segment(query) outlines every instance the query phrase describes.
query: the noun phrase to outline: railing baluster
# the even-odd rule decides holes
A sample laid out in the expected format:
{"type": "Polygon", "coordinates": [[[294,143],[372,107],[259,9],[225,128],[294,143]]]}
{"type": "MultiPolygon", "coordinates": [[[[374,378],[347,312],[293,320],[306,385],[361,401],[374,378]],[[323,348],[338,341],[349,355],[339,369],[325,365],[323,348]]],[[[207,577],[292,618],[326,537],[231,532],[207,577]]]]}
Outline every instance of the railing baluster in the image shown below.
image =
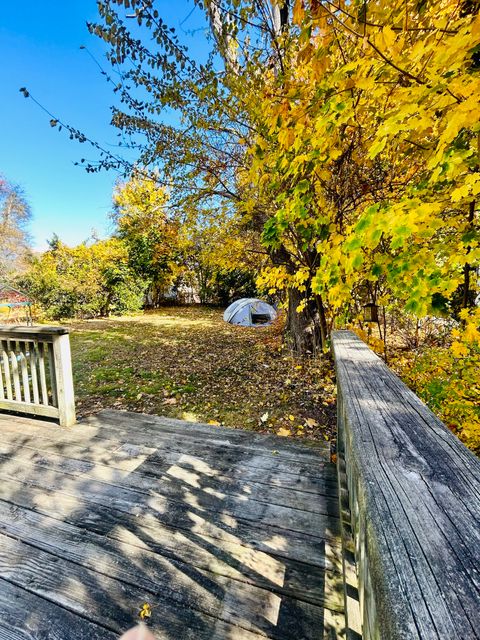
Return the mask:
{"type": "Polygon", "coordinates": [[[30,387],[29,380],[28,369],[27,350],[25,342],[21,341],[22,342],[18,342],[20,362],[20,367],[22,379],[23,394],[23,398],[25,402],[30,403],[31,401],[30,387]]]}
{"type": "Polygon", "coordinates": [[[5,397],[5,391],[4,376],[2,371],[2,367],[3,363],[1,356],[1,343],[0,346],[0,399],[4,399],[5,397]]]}
{"type": "Polygon", "coordinates": [[[8,341],[10,357],[11,369],[12,373],[15,396],[15,401],[21,402],[22,400],[20,380],[16,349],[16,341],[15,340],[11,341],[8,341]]]}
{"type": "Polygon", "coordinates": [[[29,345],[29,350],[30,368],[32,387],[34,403],[36,404],[40,404],[39,388],[38,384],[37,367],[37,359],[36,343],[33,341],[28,343],[29,345]]]}
{"type": "Polygon", "coordinates": [[[8,400],[13,400],[12,384],[11,377],[9,360],[8,351],[8,344],[7,340],[1,340],[2,359],[4,367],[4,371],[6,390],[6,395],[8,400]]]}
{"type": "Polygon", "coordinates": [[[45,364],[45,351],[43,342],[38,342],[39,362],[39,366],[40,380],[42,396],[42,404],[47,405],[49,404],[48,392],[46,379],[45,364]]]}
{"type": "Polygon", "coordinates": [[[54,407],[58,407],[58,399],[56,379],[55,372],[55,368],[53,347],[53,343],[48,343],[48,354],[49,370],[50,386],[52,398],[52,404],[54,407]]]}

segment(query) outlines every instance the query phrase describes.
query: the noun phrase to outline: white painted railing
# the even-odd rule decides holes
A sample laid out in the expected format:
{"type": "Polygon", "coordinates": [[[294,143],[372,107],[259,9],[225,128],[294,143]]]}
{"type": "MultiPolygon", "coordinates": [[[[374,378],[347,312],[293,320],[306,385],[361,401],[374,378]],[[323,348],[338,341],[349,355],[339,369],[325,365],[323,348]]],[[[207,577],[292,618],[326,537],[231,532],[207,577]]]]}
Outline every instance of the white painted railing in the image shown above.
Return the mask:
{"type": "Polygon", "coordinates": [[[0,410],[8,410],[58,419],[61,426],[70,426],[76,422],[70,347],[68,329],[61,327],[43,326],[29,327],[6,325],[0,325],[0,410]]]}

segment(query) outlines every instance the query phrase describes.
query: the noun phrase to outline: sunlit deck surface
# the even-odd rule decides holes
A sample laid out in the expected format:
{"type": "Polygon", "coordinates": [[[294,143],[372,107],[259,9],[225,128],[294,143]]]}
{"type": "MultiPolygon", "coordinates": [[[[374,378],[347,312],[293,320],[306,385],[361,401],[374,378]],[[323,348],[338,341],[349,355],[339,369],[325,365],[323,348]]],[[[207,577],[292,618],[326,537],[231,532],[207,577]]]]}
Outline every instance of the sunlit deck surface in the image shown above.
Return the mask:
{"type": "Polygon", "coordinates": [[[343,637],[343,600],[336,472],[324,446],[307,447],[284,438],[117,411],[103,411],[70,429],[62,429],[53,423],[0,414],[0,640],[32,639],[69,640],[113,639],[138,621],[138,614],[145,602],[151,606],[150,626],[157,639],[258,639],[299,640],[343,637]]]}

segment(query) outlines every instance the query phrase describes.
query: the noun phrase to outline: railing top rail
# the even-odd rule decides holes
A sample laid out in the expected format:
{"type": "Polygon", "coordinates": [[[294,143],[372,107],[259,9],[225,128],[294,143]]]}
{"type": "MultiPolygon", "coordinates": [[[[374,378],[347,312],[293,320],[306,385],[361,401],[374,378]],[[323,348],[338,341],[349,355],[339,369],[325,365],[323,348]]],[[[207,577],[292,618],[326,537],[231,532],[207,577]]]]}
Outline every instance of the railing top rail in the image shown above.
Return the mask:
{"type": "Polygon", "coordinates": [[[480,633],[480,462],[399,378],[351,331],[335,331],[332,337],[339,393],[339,428],[351,490],[356,493],[354,508],[357,512],[357,521],[363,520],[362,538],[375,605],[376,631],[368,637],[379,637],[383,640],[400,639],[444,640],[448,638],[477,639],[480,633]]]}
{"type": "Polygon", "coordinates": [[[64,335],[69,333],[69,329],[65,327],[61,326],[35,325],[31,326],[15,325],[0,325],[0,334],[7,334],[17,336],[20,338],[27,336],[38,335],[39,337],[46,336],[64,335]]]}

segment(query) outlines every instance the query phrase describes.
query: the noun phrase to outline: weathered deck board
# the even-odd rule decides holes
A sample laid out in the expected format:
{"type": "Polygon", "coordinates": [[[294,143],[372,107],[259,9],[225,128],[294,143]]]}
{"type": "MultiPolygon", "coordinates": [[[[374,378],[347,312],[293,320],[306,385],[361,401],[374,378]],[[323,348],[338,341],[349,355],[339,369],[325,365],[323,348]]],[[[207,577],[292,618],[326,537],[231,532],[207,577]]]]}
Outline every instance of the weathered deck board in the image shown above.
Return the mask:
{"type": "Polygon", "coordinates": [[[138,522],[151,527],[157,524],[189,531],[194,523],[197,531],[221,540],[239,537],[243,540],[250,540],[252,544],[268,544],[272,538],[279,537],[298,547],[298,560],[306,562],[322,540],[334,537],[339,531],[337,517],[248,501],[225,510],[224,500],[217,500],[216,506],[210,502],[211,495],[207,494],[208,507],[204,506],[202,496],[196,496],[187,490],[183,501],[171,500],[161,495],[147,495],[133,489],[126,489],[94,480],[83,482],[80,476],[71,476],[60,474],[33,465],[20,470],[5,472],[0,467],[0,496],[7,500],[11,493],[16,493],[18,484],[23,489],[26,484],[34,498],[47,495],[54,497],[57,502],[65,497],[66,501],[77,500],[79,482],[82,487],[81,502],[95,514],[100,506],[106,510],[111,506],[127,515],[134,514],[138,522]],[[212,524],[215,513],[220,517],[212,524]]]}
{"type": "MultiPolygon", "coordinates": [[[[14,443],[0,443],[0,460],[7,460],[15,451],[15,461],[34,465],[73,475],[77,474],[121,487],[132,488],[149,494],[153,491],[174,499],[183,499],[186,484],[193,491],[197,489],[201,490],[198,473],[184,466],[180,478],[175,478],[180,474],[174,474],[171,479],[161,468],[156,474],[152,469],[147,475],[136,471],[130,471],[100,463],[63,456],[44,449],[30,447],[24,444],[19,452],[14,443]]],[[[216,499],[222,499],[225,507],[232,500],[236,505],[240,502],[251,501],[292,508],[303,511],[335,515],[338,510],[338,498],[336,494],[334,481],[322,491],[321,486],[313,497],[311,492],[281,488],[270,486],[267,491],[263,484],[248,482],[225,476],[210,476],[205,498],[210,494],[216,499]]]]}
{"type": "MultiPolygon", "coordinates": [[[[100,625],[104,625],[118,633],[135,624],[138,604],[147,600],[160,615],[155,615],[151,625],[152,630],[160,636],[165,632],[183,638],[211,639],[214,630],[224,628],[227,636],[230,626],[215,614],[222,614],[223,596],[217,609],[208,616],[190,607],[188,602],[182,602],[181,616],[179,612],[178,603],[172,600],[168,576],[163,592],[159,592],[158,585],[147,590],[136,585],[138,570],[132,575],[133,580],[127,582],[114,579],[102,573],[65,560],[56,555],[32,548],[19,541],[0,535],[0,571],[3,579],[100,625]]],[[[247,616],[235,615],[236,637],[249,640],[268,634],[273,638],[282,637],[292,632],[295,619],[305,607],[315,609],[314,605],[282,598],[283,613],[282,620],[283,629],[279,626],[274,627],[268,618],[275,618],[279,597],[272,594],[268,600],[247,600],[244,605],[247,616]],[[250,626],[252,633],[241,624],[250,626]]],[[[305,624],[310,626],[317,616],[305,615],[305,624]]],[[[239,605],[230,589],[231,605],[239,605]]],[[[196,582],[192,581],[194,589],[201,590],[196,582]]]]}
{"type": "MultiPolygon", "coordinates": [[[[199,583],[212,586],[212,596],[232,588],[259,598],[263,592],[255,587],[319,605],[324,605],[333,610],[341,610],[338,593],[325,593],[324,571],[310,566],[307,578],[304,566],[293,563],[284,564],[261,553],[253,553],[248,549],[232,546],[223,548],[223,554],[213,552],[197,543],[188,545],[188,538],[183,538],[194,554],[189,554],[157,553],[142,539],[126,532],[121,540],[89,531],[87,536],[82,528],[34,511],[0,501],[0,531],[12,537],[20,539],[33,546],[116,578],[129,582],[133,575],[137,584],[150,591],[169,580],[172,586],[172,599],[183,603],[187,600],[193,606],[209,613],[209,599],[202,590],[188,592],[188,598],[180,591],[191,581],[190,574],[199,583]],[[118,553],[121,549],[128,550],[127,554],[118,553]],[[142,572],[137,571],[141,560],[142,572]]],[[[336,566],[332,565],[327,571],[336,571],[336,566]]],[[[182,539],[178,535],[177,542],[182,539]]]]}
{"type": "MultiPolygon", "coordinates": [[[[309,477],[323,478],[325,465],[331,469],[322,445],[316,452],[310,448],[300,456],[281,450],[282,442],[285,438],[273,437],[268,446],[253,446],[239,445],[227,438],[213,437],[209,439],[202,435],[181,437],[181,434],[163,433],[163,426],[156,436],[152,431],[146,432],[132,419],[131,414],[125,414],[126,427],[122,429],[116,428],[108,422],[94,425],[90,422],[82,422],[82,430],[65,431],[55,435],[55,442],[59,445],[64,442],[70,448],[75,444],[79,446],[84,445],[86,452],[104,447],[111,453],[114,443],[127,443],[143,447],[150,454],[154,448],[168,461],[179,453],[185,455],[190,453],[207,459],[212,458],[214,463],[233,462],[241,458],[245,467],[269,469],[274,467],[282,473],[297,475],[307,470],[309,477]],[[156,446],[152,448],[152,437],[154,437],[156,446]]],[[[51,431],[46,434],[45,430],[35,426],[35,438],[51,437],[51,431]]],[[[8,425],[1,431],[18,435],[18,428],[9,429],[8,425]]],[[[29,433],[25,438],[25,443],[33,436],[29,433]]],[[[190,426],[185,432],[192,431],[190,426]]],[[[125,413],[119,412],[122,417],[125,413]]]]}
{"type": "Polygon", "coordinates": [[[92,640],[118,640],[118,634],[104,626],[100,626],[74,614],[60,606],[8,582],[0,577],[0,640],[92,640]]]}
{"type": "MultiPolygon", "coordinates": [[[[316,441],[299,444],[274,435],[260,434],[249,431],[218,426],[213,433],[211,425],[199,423],[190,423],[171,418],[162,417],[162,435],[169,433],[177,436],[199,438],[200,434],[207,437],[211,441],[227,439],[231,445],[235,444],[253,447],[273,448],[277,445],[281,445],[281,455],[292,453],[297,457],[307,457],[314,452],[322,451],[328,455],[330,447],[324,443],[316,441]]],[[[158,417],[146,414],[138,414],[126,411],[116,411],[105,409],[87,419],[86,424],[94,425],[100,423],[103,429],[107,424],[121,431],[128,429],[128,420],[132,419],[136,425],[139,432],[146,433],[153,427],[153,433],[157,432],[158,417]]]]}
{"type": "Polygon", "coordinates": [[[153,606],[151,625],[158,639],[310,639],[343,637],[343,603],[337,498],[334,470],[323,447],[305,448],[274,437],[237,432],[204,425],[190,425],[142,416],[111,412],[67,431],[49,423],[0,415],[0,578],[16,603],[21,602],[15,622],[11,601],[0,595],[0,638],[110,639],[134,624],[143,601],[153,606]],[[5,636],[12,623],[15,631],[5,636]],[[36,611],[42,612],[37,625],[36,611]]]}
{"type": "Polygon", "coordinates": [[[231,516],[223,512],[220,501],[218,512],[201,510],[188,503],[187,497],[185,504],[152,497],[150,504],[141,504],[141,494],[128,494],[111,485],[101,494],[100,483],[79,482],[69,486],[63,485],[61,479],[50,481],[46,478],[39,478],[37,472],[27,476],[21,473],[2,475],[0,469],[0,498],[30,508],[34,508],[48,515],[62,514],[75,523],[81,520],[84,525],[97,530],[104,535],[126,520],[153,536],[159,536],[161,532],[169,533],[174,530],[189,532],[193,531],[196,535],[214,540],[216,544],[226,542],[245,544],[266,553],[272,552],[282,557],[314,565],[320,560],[325,541],[335,541],[338,534],[338,518],[328,517],[323,518],[320,531],[316,528],[318,521],[312,524],[312,535],[304,535],[286,528],[231,516]]]}
{"type": "MultiPolygon", "coordinates": [[[[187,439],[180,441],[173,447],[163,441],[160,435],[157,441],[158,448],[152,447],[152,437],[140,434],[132,428],[132,432],[122,437],[116,433],[112,434],[107,426],[99,432],[97,428],[73,433],[63,432],[52,440],[51,435],[45,436],[43,431],[37,429],[36,434],[24,436],[21,441],[23,446],[29,446],[33,441],[33,447],[39,450],[55,448],[58,453],[85,460],[105,461],[109,466],[117,466],[112,457],[125,463],[132,462],[131,471],[137,463],[142,462],[142,473],[155,475],[160,469],[163,473],[172,465],[177,463],[181,456],[185,467],[190,466],[204,476],[216,477],[220,474],[232,478],[232,472],[252,482],[318,493],[318,488],[327,487],[329,495],[336,487],[335,468],[324,458],[318,458],[318,464],[305,465],[285,460],[277,453],[278,449],[255,450],[255,455],[249,450],[230,449],[228,441],[219,446],[215,439],[210,446],[204,438],[198,443],[193,443],[187,439]]],[[[9,443],[18,441],[18,429],[7,427],[0,429],[0,441],[9,443]]]]}

